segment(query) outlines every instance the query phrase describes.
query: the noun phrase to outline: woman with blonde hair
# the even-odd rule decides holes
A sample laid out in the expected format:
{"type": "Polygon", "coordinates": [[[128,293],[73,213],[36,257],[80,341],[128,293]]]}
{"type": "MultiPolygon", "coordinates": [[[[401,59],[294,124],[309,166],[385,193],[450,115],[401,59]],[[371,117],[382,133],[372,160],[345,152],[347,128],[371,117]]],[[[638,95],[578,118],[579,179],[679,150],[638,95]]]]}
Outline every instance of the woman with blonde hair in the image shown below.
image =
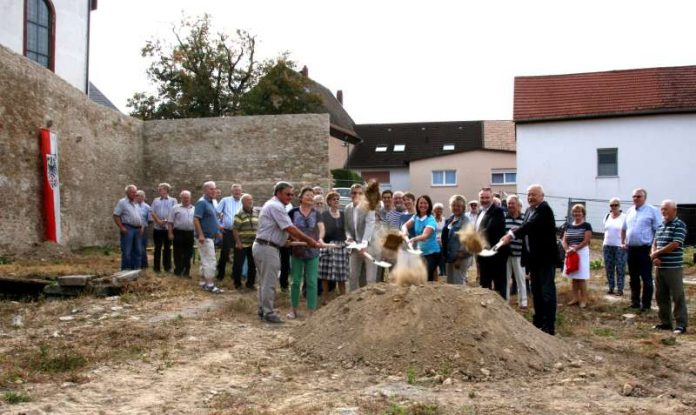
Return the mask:
{"type": "Polygon", "coordinates": [[[470,224],[469,219],[465,212],[467,204],[466,198],[460,195],[453,195],[449,200],[450,209],[453,214],[445,221],[441,236],[442,246],[442,255],[446,264],[447,283],[454,284],[466,285],[467,279],[467,272],[473,261],[473,258],[460,241],[458,233],[470,224]]]}
{"type": "Polygon", "coordinates": [[[590,263],[589,248],[592,232],[592,228],[590,224],[585,221],[586,212],[585,207],[581,204],[577,204],[572,207],[571,212],[573,222],[565,227],[562,238],[562,244],[566,252],[566,257],[573,255],[578,255],[578,269],[573,271],[569,270],[564,267],[564,275],[571,279],[572,293],[573,298],[567,305],[572,305],[579,304],[580,308],[585,308],[587,303],[587,281],[590,276],[590,263]]]}

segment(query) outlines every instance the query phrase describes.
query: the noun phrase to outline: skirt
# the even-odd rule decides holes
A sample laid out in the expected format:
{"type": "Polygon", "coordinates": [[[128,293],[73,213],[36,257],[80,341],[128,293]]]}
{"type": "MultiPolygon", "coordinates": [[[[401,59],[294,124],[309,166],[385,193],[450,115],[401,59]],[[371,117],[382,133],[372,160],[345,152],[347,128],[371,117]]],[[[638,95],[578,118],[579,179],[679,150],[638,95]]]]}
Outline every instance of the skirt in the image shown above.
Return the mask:
{"type": "Polygon", "coordinates": [[[319,279],[334,281],[347,281],[349,272],[349,253],[345,246],[345,242],[339,241],[332,241],[329,243],[338,245],[338,248],[324,248],[320,249],[319,260],[319,279]]]}
{"type": "Polygon", "coordinates": [[[590,278],[590,251],[588,245],[579,250],[577,253],[579,257],[579,269],[575,272],[569,274],[565,272],[565,265],[564,268],[563,275],[571,279],[575,279],[586,280],[590,278]]]}

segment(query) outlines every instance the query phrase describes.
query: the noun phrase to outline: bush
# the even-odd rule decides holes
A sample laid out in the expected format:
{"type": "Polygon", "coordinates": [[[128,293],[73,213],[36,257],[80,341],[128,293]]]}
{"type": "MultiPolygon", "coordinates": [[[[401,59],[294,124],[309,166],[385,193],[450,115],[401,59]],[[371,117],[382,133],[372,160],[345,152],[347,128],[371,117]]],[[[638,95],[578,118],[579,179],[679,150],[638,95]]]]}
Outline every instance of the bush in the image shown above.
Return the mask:
{"type": "Polygon", "coordinates": [[[4,401],[8,403],[9,404],[16,404],[20,403],[29,402],[31,401],[31,397],[29,395],[19,392],[21,393],[14,392],[8,391],[10,392],[5,392],[3,397],[4,401]]]}
{"type": "Polygon", "coordinates": [[[364,182],[363,178],[356,172],[346,169],[335,169],[331,171],[334,182],[333,187],[349,187],[356,183],[363,184],[364,182]]]}

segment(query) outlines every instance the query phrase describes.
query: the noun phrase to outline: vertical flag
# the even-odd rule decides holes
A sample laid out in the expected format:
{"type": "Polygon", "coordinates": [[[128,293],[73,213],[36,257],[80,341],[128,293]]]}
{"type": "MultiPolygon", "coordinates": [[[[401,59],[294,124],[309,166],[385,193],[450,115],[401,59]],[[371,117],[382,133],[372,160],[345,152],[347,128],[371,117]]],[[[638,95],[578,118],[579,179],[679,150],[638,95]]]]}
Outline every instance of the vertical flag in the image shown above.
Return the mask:
{"type": "Polygon", "coordinates": [[[46,128],[40,129],[40,147],[42,160],[43,174],[43,212],[45,220],[45,240],[61,243],[61,227],[60,204],[59,178],[58,165],[58,142],[57,135],[46,128]]]}

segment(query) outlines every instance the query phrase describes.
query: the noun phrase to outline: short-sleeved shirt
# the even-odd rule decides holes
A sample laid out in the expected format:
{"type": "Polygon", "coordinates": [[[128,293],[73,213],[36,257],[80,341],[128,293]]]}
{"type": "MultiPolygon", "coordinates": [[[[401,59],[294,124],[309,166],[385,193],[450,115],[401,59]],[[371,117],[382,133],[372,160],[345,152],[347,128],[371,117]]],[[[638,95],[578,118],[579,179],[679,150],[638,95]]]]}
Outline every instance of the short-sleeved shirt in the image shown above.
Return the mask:
{"type": "MultiPolygon", "coordinates": [[[[401,215],[399,219],[399,229],[409,220],[415,217],[415,215],[411,213],[405,211],[401,213],[401,215]]],[[[409,235],[410,239],[416,236],[415,230],[415,226],[408,230],[409,235]]]]}
{"type": "Polygon", "coordinates": [[[621,246],[621,235],[622,231],[626,218],[625,214],[621,213],[615,218],[612,217],[611,213],[609,213],[605,216],[604,225],[605,230],[603,244],[605,246],[621,246]]]}
{"type": "Polygon", "coordinates": [[[235,215],[234,219],[233,228],[239,236],[243,248],[251,247],[256,236],[256,234],[258,227],[258,214],[253,211],[253,208],[252,211],[248,212],[241,210],[235,215]]]}
{"type": "Polygon", "coordinates": [[[229,196],[222,199],[219,203],[216,208],[217,213],[223,213],[222,222],[222,226],[226,229],[232,229],[234,224],[235,216],[242,208],[242,202],[240,197],[239,201],[232,196],[229,196]]]}
{"type": "Polygon", "coordinates": [[[151,209],[150,205],[144,202],[138,204],[138,207],[140,210],[141,217],[143,225],[147,225],[149,221],[150,223],[151,217],[151,209]]]}
{"type": "Polygon", "coordinates": [[[279,246],[283,246],[288,238],[287,228],[293,226],[284,204],[274,196],[264,204],[259,215],[259,226],[256,234],[256,238],[271,242],[279,246]]]}
{"type": "Polygon", "coordinates": [[[173,228],[177,230],[188,231],[193,231],[194,229],[193,221],[194,213],[194,207],[191,203],[187,206],[183,206],[182,204],[176,204],[170,211],[168,218],[168,222],[172,224],[173,228]]]}
{"type": "Polygon", "coordinates": [[[113,214],[115,216],[119,216],[121,220],[122,224],[127,225],[138,227],[143,225],[141,213],[138,204],[133,201],[130,201],[127,197],[119,200],[119,201],[115,207],[113,214]]]}
{"type": "Polygon", "coordinates": [[[683,246],[686,235],[686,226],[684,222],[678,218],[675,218],[669,222],[665,222],[659,226],[655,236],[655,243],[658,250],[668,245],[673,242],[678,242],[679,247],[670,252],[662,255],[659,258],[661,262],[659,268],[683,268],[683,246]]]}
{"type": "MultiPolygon", "coordinates": [[[[524,221],[524,214],[520,214],[517,218],[510,217],[509,211],[505,216],[505,228],[506,232],[518,227],[522,225],[524,221]]],[[[523,244],[523,240],[519,238],[514,238],[510,243],[510,256],[517,257],[521,256],[523,244]]]]}
{"type": "Polygon", "coordinates": [[[421,236],[424,232],[425,228],[430,227],[433,231],[427,239],[418,243],[418,246],[424,255],[428,255],[440,252],[440,247],[437,241],[437,236],[436,232],[437,224],[434,216],[430,215],[419,217],[417,215],[413,215],[414,224],[413,228],[416,236],[421,236]]]}
{"type": "Polygon", "coordinates": [[[626,232],[626,243],[630,246],[640,246],[651,245],[654,238],[655,232],[662,222],[662,218],[658,209],[646,203],[639,208],[633,206],[628,209],[623,227],[626,232]]]}
{"type": "MultiPolygon", "coordinates": [[[[177,200],[173,197],[167,196],[166,198],[158,197],[154,199],[151,207],[152,213],[156,214],[159,219],[163,221],[168,220],[169,214],[172,208],[177,204],[177,200]]],[[[166,224],[160,225],[155,222],[154,229],[161,230],[166,230],[166,224]]]]}
{"type": "Polygon", "coordinates": [[[580,244],[584,240],[585,232],[593,230],[589,222],[584,222],[578,225],[572,224],[566,225],[565,234],[565,239],[567,244],[572,247],[580,244]]]}
{"type": "MultiPolygon", "coordinates": [[[[316,209],[312,208],[308,215],[306,216],[301,212],[299,206],[291,210],[288,214],[294,226],[307,235],[316,240],[319,240],[319,229],[318,224],[323,222],[322,216],[316,209]]],[[[319,257],[319,248],[303,247],[293,247],[292,254],[293,256],[305,259],[319,257]]]]}
{"type": "Polygon", "coordinates": [[[384,213],[384,221],[386,222],[389,229],[394,229],[399,230],[402,224],[400,220],[403,213],[404,212],[394,209],[384,213]]]}
{"type": "Polygon", "coordinates": [[[194,217],[199,219],[204,236],[209,239],[215,239],[216,235],[218,232],[218,223],[216,211],[211,199],[203,197],[196,202],[194,210],[194,217]]]}

